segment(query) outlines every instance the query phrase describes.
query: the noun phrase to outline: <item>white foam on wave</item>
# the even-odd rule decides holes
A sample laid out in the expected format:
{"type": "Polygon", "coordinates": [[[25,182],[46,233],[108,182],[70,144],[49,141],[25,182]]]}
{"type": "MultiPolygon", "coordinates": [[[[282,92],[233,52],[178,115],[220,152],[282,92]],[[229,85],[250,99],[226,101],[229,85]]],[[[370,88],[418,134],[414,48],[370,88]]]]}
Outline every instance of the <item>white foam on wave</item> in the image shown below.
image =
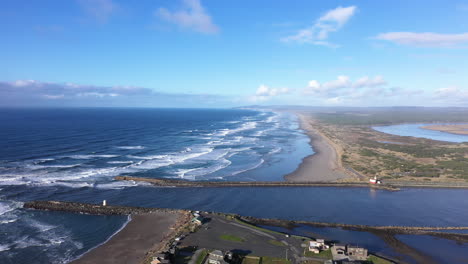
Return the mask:
{"type": "Polygon", "coordinates": [[[257,126],[257,122],[251,121],[244,123],[238,128],[233,129],[229,129],[225,131],[225,135],[228,135],[238,133],[247,130],[251,130],[256,128],[257,126]]]}
{"type": "Polygon", "coordinates": [[[57,168],[72,168],[77,167],[83,165],[81,164],[71,164],[67,165],[34,165],[26,166],[32,169],[40,169],[57,168]]]}
{"type": "Polygon", "coordinates": [[[118,155],[106,154],[98,154],[100,155],[95,154],[92,154],[88,155],[77,155],[63,156],[64,158],[79,159],[85,159],[102,158],[113,158],[118,157],[118,155]]]}
{"type": "Polygon", "coordinates": [[[231,161],[230,161],[226,159],[223,159],[218,162],[210,166],[206,167],[187,169],[181,169],[176,172],[179,178],[195,180],[196,178],[214,173],[231,165],[231,161]]]}
{"type": "Polygon", "coordinates": [[[36,220],[30,219],[29,218],[28,222],[30,226],[34,228],[40,232],[44,232],[49,231],[58,227],[59,226],[56,226],[44,223],[36,220]]]}
{"type": "Polygon", "coordinates": [[[5,220],[0,220],[0,224],[7,224],[16,222],[18,219],[9,219],[5,220]]]}
{"type": "Polygon", "coordinates": [[[137,159],[146,160],[159,159],[163,159],[169,156],[167,155],[156,155],[144,156],[128,155],[127,156],[128,158],[137,159]]]}
{"type": "Polygon", "coordinates": [[[0,216],[2,216],[18,208],[22,207],[23,203],[22,202],[6,201],[0,201],[0,216]]]}
{"type": "Polygon", "coordinates": [[[42,159],[37,159],[37,161],[42,162],[52,161],[56,159],[50,158],[40,158],[42,159]]]}
{"type": "Polygon", "coordinates": [[[135,162],[131,161],[109,161],[106,163],[111,164],[131,164],[135,162]]]}
{"type": "Polygon", "coordinates": [[[116,148],[120,149],[129,150],[138,150],[145,149],[145,147],[143,146],[119,146],[116,148]]]}
{"type": "Polygon", "coordinates": [[[232,173],[231,174],[230,176],[234,176],[239,174],[242,173],[258,168],[260,166],[265,162],[264,159],[260,159],[260,161],[252,166],[245,169],[240,170],[232,173]]]}
{"type": "Polygon", "coordinates": [[[10,246],[12,245],[6,244],[0,244],[0,252],[5,251],[6,251],[10,250],[10,246]]]}
{"type": "Polygon", "coordinates": [[[267,153],[270,155],[272,155],[278,153],[282,151],[282,148],[280,147],[275,147],[274,149],[267,153]]]}

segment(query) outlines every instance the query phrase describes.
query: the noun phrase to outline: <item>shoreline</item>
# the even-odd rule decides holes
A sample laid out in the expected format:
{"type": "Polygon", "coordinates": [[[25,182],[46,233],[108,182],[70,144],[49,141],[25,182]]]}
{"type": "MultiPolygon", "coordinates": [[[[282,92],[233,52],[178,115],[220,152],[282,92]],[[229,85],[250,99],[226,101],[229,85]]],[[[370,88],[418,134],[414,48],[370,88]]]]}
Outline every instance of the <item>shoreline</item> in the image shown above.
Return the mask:
{"type": "Polygon", "coordinates": [[[68,263],[72,263],[76,262],[83,257],[89,253],[106,244],[107,243],[115,236],[119,233],[125,228],[126,228],[128,224],[132,221],[132,216],[128,214],[126,222],[116,231],[108,238],[103,242],[91,248],[85,252],[75,258],[71,259],[68,263]]]}
{"type": "Polygon", "coordinates": [[[421,128],[423,129],[435,131],[457,135],[468,136],[468,124],[433,124],[435,125],[430,125],[422,126],[421,128]]]}
{"type": "MultiPolygon", "coordinates": [[[[175,209],[151,208],[134,207],[118,206],[105,206],[94,204],[54,201],[33,201],[25,203],[24,208],[40,210],[52,210],[67,211],[71,213],[79,213],[104,214],[108,211],[110,215],[114,215],[117,208],[120,213],[130,213],[133,220],[102,245],[92,249],[77,260],[70,263],[76,264],[101,263],[107,264],[132,263],[148,263],[154,254],[168,249],[175,239],[190,222],[191,216],[191,211],[175,209]],[[167,224],[162,223],[161,217],[158,213],[167,218],[167,212],[175,217],[167,224]],[[145,217],[149,217],[150,219],[145,222],[145,217]],[[156,238],[158,234],[161,238],[156,238]],[[145,243],[146,247],[142,248],[145,243]]],[[[260,218],[230,213],[204,212],[201,213],[221,216],[236,222],[257,227],[262,225],[283,227],[289,229],[302,225],[320,228],[336,228],[369,233],[381,238],[385,243],[396,251],[427,263],[432,263],[432,259],[419,251],[398,240],[397,235],[427,235],[437,238],[447,239],[457,243],[467,243],[468,235],[458,231],[468,230],[468,226],[379,226],[352,224],[319,222],[268,218],[260,218]]]]}
{"type": "Polygon", "coordinates": [[[325,136],[315,129],[312,125],[311,118],[297,112],[293,112],[299,119],[300,127],[310,139],[309,144],[315,153],[304,158],[295,171],[284,176],[285,181],[295,182],[299,181],[304,182],[328,182],[348,178],[352,178],[345,171],[341,163],[341,152],[338,147],[325,136]]]}
{"type": "Polygon", "coordinates": [[[146,214],[130,214],[131,220],[118,230],[109,238],[104,242],[91,249],[74,260],[69,263],[74,264],[82,264],[101,263],[105,264],[118,263],[142,263],[146,258],[148,253],[158,249],[163,245],[177,225],[183,215],[182,213],[164,212],[154,212],[146,214]]]}

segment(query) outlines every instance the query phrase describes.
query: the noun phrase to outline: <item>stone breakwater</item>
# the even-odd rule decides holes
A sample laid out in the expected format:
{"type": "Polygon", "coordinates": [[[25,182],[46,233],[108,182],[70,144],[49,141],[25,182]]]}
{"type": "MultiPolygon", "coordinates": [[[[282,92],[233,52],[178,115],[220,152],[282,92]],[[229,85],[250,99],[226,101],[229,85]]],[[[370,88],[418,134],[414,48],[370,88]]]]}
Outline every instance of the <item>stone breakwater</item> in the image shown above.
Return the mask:
{"type": "MultiPolygon", "coordinates": [[[[23,207],[32,209],[69,212],[102,215],[118,215],[141,214],[149,214],[157,212],[184,213],[188,212],[188,210],[175,209],[138,207],[102,205],[85,203],[58,201],[31,201],[24,203],[23,207]]],[[[350,229],[367,231],[370,230],[382,230],[389,231],[393,230],[401,232],[408,231],[420,231],[453,230],[468,230],[468,226],[450,227],[433,227],[397,226],[375,226],[334,223],[289,220],[275,219],[265,219],[245,216],[241,216],[236,214],[228,214],[212,212],[211,213],[231,216],[243,221],[256,225],[269,225],[282,226],[288,228],[303,224],[319,227],[346,228],[350,229]]]]}
{"type": "Polygon", "coordinates": [[[363,182],[347,182],[343,183],[337,182],[288,182],[284,181],[280,182],[256,182],[252,181],[248,182],[216,181],[192,181],[168,179],[147,178],[127,176],[118,176],[113,179],[121,181],[130,181],[151,183],[153,185],[161,187],[358,187],[362,188],[363,187],[387,190],[394,191],[398,191],[399,189],[389,185],[373,185],[363,182]]]}
{"type": "Polygon", "coordinates": [[[28,208],[40,210],[58,211],[78,213],[100,215],[119,215],[142,214],[149,214],[157,212],[168,212],[173,213],[186,212],[186,210],[156,208],[135,207],[103,205],[83,203],[74,202],[56,201],[32,201],[28,202],[25,202],[23,206],[24,208],[28,208]]]}

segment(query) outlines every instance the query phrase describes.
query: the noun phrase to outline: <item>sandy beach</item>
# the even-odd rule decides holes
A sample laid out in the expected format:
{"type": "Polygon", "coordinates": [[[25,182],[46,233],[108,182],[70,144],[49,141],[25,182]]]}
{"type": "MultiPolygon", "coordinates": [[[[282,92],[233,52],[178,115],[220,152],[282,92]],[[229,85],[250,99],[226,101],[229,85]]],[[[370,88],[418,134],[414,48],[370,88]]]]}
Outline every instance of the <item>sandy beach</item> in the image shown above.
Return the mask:
{"type": "Polygon", "coordinates": [[[338,147],[331,142],[312,126],[311,118],[299,113],[295,113],[298,115],[301,129],[303,129],[310,138],[310,143],[315,153],[303,159],[303,161],[295,171],[285,176],[285,180],[290,181],[334,181],[336,180],[350,177],[344,171],[342,167],[340,158],[337,152],[338,147]]]}
{"type": "Polygon", "coordinates": [[[117,264],[121,263],[123,264],[140,263],[146,258],[146,253],[157,248],[161,242],[168,236],[176,225],[179,219],[183,217],[182,213],[164,212],[159,212],[143,215],[132,215],[132,219],[121,231],[116,234],[106,243],[92,250],[80,258],[70,263],[73,264],[93,264],[97,263],[104,264],[110,263],[117,264]]]}

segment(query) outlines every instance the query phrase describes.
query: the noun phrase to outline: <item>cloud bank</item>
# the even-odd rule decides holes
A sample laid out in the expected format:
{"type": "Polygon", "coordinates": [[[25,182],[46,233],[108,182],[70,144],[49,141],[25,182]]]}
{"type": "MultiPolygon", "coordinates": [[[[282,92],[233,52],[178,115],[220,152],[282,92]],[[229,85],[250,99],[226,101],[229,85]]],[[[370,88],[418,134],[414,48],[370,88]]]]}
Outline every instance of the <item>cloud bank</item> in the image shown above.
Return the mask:
{"type": "Polygon", "coordinates": [[[376,39],[381,40],[389,41],[397,44],[404,45],[420,47],[456,47],[464,44],[468,44],[468,33],[454,34],[423,33],[405,32],[390,32],[380,34],[375,37],[376,39]]]}
{"type": "Polygon", "coordinates": [[[104,86],[82,85],[71,83],[62,83],[42,82],[34,80],[20,80],[12,82],[0,82],[0,106],[17,107],[40,106],[55,106],[59,107],[68,106],[83,106],[96,107],[100,106],[133,107],[208,107],[231,106],[234,101],[230,98],[218,95],[202,94],[168,93],[158,92],[152,89],[132,86],[104,86]]]}
{"type": "Polygon", "coordinates": [[[289,88],[271,88],[265,85],[260,85],[257,90],[254,96],[250,97],[248,101],[255,102],[260,102],[267,101],[277,96],[287,94],[291,92],[289,88]]]}

